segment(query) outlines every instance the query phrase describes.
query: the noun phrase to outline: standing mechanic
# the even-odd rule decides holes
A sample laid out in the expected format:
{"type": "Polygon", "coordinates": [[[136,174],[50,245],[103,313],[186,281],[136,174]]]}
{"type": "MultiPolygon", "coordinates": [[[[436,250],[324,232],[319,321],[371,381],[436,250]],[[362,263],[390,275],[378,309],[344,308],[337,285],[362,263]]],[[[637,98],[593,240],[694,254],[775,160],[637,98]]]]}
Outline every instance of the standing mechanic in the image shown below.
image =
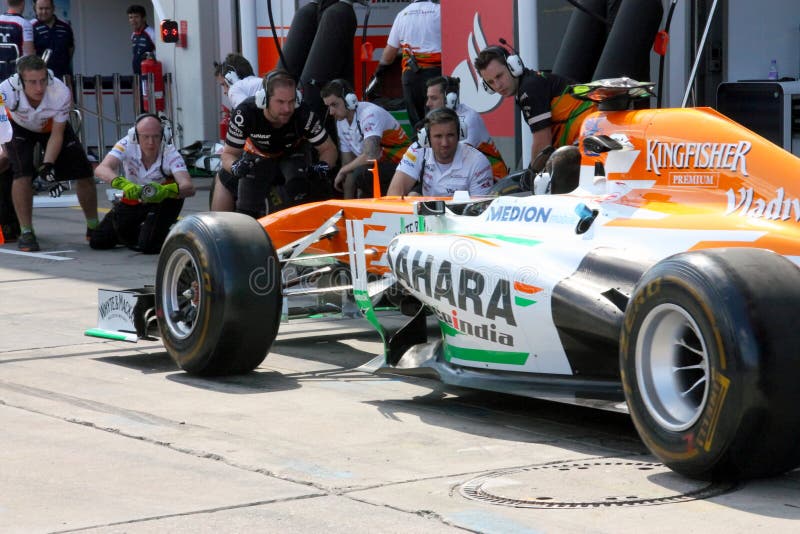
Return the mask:
{"type": "Polygon", "coordinates": [[[480,114],[472,108],[460,102],[459,97],[460,79],[447,76],[440,76],[427,81],[427,93],[426,108],[430,110],[446,107],[454,110],[457,114],[466,128],[466,137],[465,142],[477,149],[488,158],[492,166],[492,171],[496,181],[508,175],[508,169],[487,128],[480,114]]]}
{"type": "Polygon", "coordinates": [[[37,19],[32,20],[34,45],[36,54],[41,57],[46,50],[50,50],[51,54],[47,63],[55,76],[63,81],[65,75],[72,76],[72,58],[74,51],[74,38],[72,29],[69,23],[61,20],[54,14],[54,7],[53,0],[35,0],[34,5],[37,19]]]}
{"type": "Polygon", "coordinates": [[[378,169],[382,190],[387,188],[399,162],[411,141],[396,119],[387,110],[368,102],[359,102],[353,88],[346,80],[337,79],[330,82],[323,87],[320,94],[330,114],[336,121],[342,165],[334,180],[334,188],[344,192],[344,199],[356,198],[358,190],[362,190],[362,196],[368,196],[373,187],[370,160],[378,160],[378,169]]]}
{"type": "Polygon", "coordinates": [[[441,23],[440,6],[437,2],[426,0],[417,0],[399,12],[394,21],[374,77],[378,79],[395,60],[399,51],[402,55],[402,88],[410,123],[414,127],[425,117],[426,81],[441,74],[441,23]]]}
{"type": "Polygon", "coordinates": [[[221,158],[223,168],[239,180],[236,211],[260,218],[267,213],[266,198],[272,185],[285,184],[285,189],[290,203],[301,201],[311,194],[307,180],[290,156],[298,151],[304,141],[308,141],[316,149],[320,160],[331,168],[335,166],[338,155],[337,149],[324,128],[321,120],[307,105],[297,102],[300,98],[295,79],[284,69],[275,69],[264,77],[262,87],[255,96],[245,99],[232,113],[221,158]]]}
{"type": "Polygon", "coordinates": [[[25,0],[7,0],[7,11],[0,15],[0,82],[17,72],[15,62],[23,56],[34,54],[33,30],[30,21],[24,18],[22,14],[25,8],[25,0]]]}
{"type": "Polygon", "coordinates": [[[501,46],[489,46],[480,52],[474,62],[474,66],[481,76],[487,91],[499,93],[504,97],[514,97],[533,135],[531,151],[531,163],[535,160],[537,155],[548,146],[558,147],[571,144],[579,137],[581,125],[585,117],[596,108],[592,103],[578,100],[568,94],[567,87],[573,81],[552,73],[546,73],[525,68],[519,56],[511,53],[501,46]]]}
{"type": "Polygon", "coordinates": [[[151,54],[155,57],[155,33],[152,27],[147,24],[146,15],[146,9],[141,5],[134,4],[129,6],[127,10],[128,21],[132,29],[131,39],[132,51],[132,69],[134,74],[141,75],[141,63],[145,58],[147,54],[151,54]]]}
{"type": "Polygon", "coordinates": [[[487,194],[494,182],[489,161],[481,152],[464,142],[460,142],[460,121],[456,112],[448,108],[442,108],[430,112],[425,119],[424,126],[418,137],[419,141],[409,148],[402,159],[392,180],[387,195],[392,196],[403,196],[420,189],[423,196],[453,196],[456,191],[468,191],[471,196],[487,194]]]}
{"type": "Polygon", "coordinates": [[[184,203],[184,198],[194,195],[195,190],[183,159],[171,142],[168,125],[153,113],[144,113],[138,117],[126,136],[118,141],[95,170],[96,176],[113,187],[121,190],[123,196],[106,215],[93,233],[89,246],[95,249],[109,249],[122,244],[146,254],[154,254],[159,252],[171,227],[176,221],[184,203]]]}
{"type": "Polygon", "coordinates": [[[44,148],[43,162],[37,172],[39,177],[50,184],[50,196],[59,196],[64,189],[60,182],[77,178],[76,189],[78,199],[87,221],[87,239],[97,224],[97,201],[92,169],[84,150],[67,120],[72,106],[71,92],[65,84],[50,74],[43,60],[34,54],[22,58],[17,65],[18,74],[0,83],[0,92],[6,104],[13,131],[13,139],[5,145],[5,151],[10,161],[13,173],[12,198],[21,229],[18,247],[24,251],[36,251],[40,249],[32,225],[33,196],[32,179],[34,172],[34,147],[39,142],[44,148]]]}
{"type": "MultiPolygon", "coordinates": [[[[256,94],[263,84],[262,78],[255,75],[251,64],[244,56],[234,53],[229,53],[222,63],[215,63],[215,76],[230,104],[230,110],[235,109],[243,100],[256,94]]],[[[238,192],[238,180],[222,167],[215,176],[211,207],[211,211],[234,211],[235,203],[238,192]]]]}

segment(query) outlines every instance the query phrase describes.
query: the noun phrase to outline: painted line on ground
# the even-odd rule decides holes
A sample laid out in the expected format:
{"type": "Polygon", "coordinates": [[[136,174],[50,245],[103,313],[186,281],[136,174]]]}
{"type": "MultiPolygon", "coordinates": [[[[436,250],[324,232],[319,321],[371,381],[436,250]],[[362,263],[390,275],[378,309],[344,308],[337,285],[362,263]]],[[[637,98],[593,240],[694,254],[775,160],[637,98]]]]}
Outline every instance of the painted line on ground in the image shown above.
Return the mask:
{"type": "Polygon", "coordinates": [[[74,250],[56,251],[47,253],[35,252],[26,252],[13,250],[9,250],[0,248],[0,253],[25,256],[40,259],[44,259],[56,261],[62,261],[73,260],[74,258],[70,257],[56,256],[52,254],[70,253],[75,252],[74,250]]]}

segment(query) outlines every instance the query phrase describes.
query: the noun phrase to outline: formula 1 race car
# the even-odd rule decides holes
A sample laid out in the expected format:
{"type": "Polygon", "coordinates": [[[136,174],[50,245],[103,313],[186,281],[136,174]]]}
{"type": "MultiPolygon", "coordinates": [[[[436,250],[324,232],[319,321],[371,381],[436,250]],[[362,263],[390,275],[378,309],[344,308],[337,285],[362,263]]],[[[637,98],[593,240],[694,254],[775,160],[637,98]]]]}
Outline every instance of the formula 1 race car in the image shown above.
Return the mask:
{"type": "Polygon", "coordinates": [[[711,109],[627,109],[629,101],[642,95],[642,84],[618,81],[581,87],[581,97],[600,102],[600,110],[584,121],[579,149],[580,165],[573,171],[554,162],[548,178],[555,194],[518,193],[491,198],[441,199],[386,198],[313,203],[290,208],[255,221],[234,213],[199,214],[180,221],[170,234],[159,259],[155,297],[156,315],[165,347],[178,364],[189,373],[211,375],[250,372],[263,361],[287,312],[284,298],[332,288],[307,288],[302,277],[320,274],[318,269],[289,281],[281,278],[282,269],[303,257],[347,267],[356,305],[384,338],[384,353],[371,365],[375,371],[435,377],[448,384],[628,411],[647,448],[673,470],[697,478],[750,478],[782,473],[800,465],[800,449],[795,440],[800,430],[800,322],[797,311],[800,298],[800,159],[711,109]],[[383,292],[409,316],[407,323],[390,336],[374,306],[383,292]],[[436,321],[441,335],[428,339],[429,323],[436,321]]]}

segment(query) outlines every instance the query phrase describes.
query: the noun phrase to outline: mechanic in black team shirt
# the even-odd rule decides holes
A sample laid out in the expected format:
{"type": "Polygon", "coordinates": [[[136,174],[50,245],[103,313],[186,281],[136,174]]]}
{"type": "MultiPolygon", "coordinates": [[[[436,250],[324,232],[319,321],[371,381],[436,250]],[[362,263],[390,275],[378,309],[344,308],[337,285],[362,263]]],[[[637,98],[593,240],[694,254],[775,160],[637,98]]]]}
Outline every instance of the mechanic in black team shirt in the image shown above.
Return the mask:
{"type": "Polygon", "coordinates": [[[484,87],[490,93],[497,93],[505,97],[514,97],[533,135],[531,150],[531,162],[535,161],[538,154],[547,146],[559,147],[569,145],[577,141],[583,121],[594,109],[593,103],[580,101],[569,94],[567,90],[572,81],[553,73],[547,73],[526,68],[517,54],[511,53],[504,47],[495,45],[487,47],[480,52],[473,63],[482,78],[484,87]]]}
{"type": "Polygon", "coordinates": [[[321,161],[334,168],[338,155],[336,148],[323,126],[322,120],[307,106],[299,102],[300,98],[295,81],[287,71],[280,69],[269,72],[263,79],[263,87],[252,97],[246,98],[232,111],[221,159],[223,168],[239,180],[236,211],[258,217],[267,214],[266,198],[272,185],[284,184],[290,204],[296,202],[308,194],[308,183],[292,157],[300,149],[303,142],[308,141],[316,150],[321,161]]]}

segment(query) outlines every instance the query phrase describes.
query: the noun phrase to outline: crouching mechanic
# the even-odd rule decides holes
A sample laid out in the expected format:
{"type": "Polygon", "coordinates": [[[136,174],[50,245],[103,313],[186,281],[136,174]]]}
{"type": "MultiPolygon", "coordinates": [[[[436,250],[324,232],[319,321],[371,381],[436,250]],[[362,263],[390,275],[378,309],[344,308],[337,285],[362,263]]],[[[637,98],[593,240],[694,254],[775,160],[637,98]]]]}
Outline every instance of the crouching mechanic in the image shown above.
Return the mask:
{"type": "MultiPolygon", "coordinates": [[[[229,53],[222,63],[215,63],[215,76],[230,104],[230,110],[234,109],[246,98],[254,95],[262,86],[262,78],[255,75],[252,66],[244,56],[234,53],[229,53]]],[[[211,211],[233,211],[235,207],[235,202],[238,191],[238,180],[225,170],[221,168],[214,180],[211,211]]]]}
{"type": "Polygon", "coordinates": [[[232,113],[221,158],[223,168],[239,179],[236,211],[260,218],[267,213],[266,198],[272,186],[284,184],[290,205],[300,202],[305,198],[313,195],[302,169],[298,169],[294,160],[290,157],[300,149],[303,142],[308,140],[318,153],[319,159],[331,168],[335,166],[338,154],[319,117],[304,103],[300,103],[295,81],[287,71],[277,68],[264,77],[262,89],[253,97],[246,98],[232,113]]]}
{"type": "Polygon", "coordinates": [[[460,86],[460,79],[447,76],[440,76],[427,81],[426,108],[430,110],[446,107],[455,110],[467,130],[467,138],[463,141],[474,147],[484,154],[490,162],[495,180],[499,180],[508,174],[508,169],[487,128],[480,114],[472,108],[460,102],[459,96],[460,86]]]}
{"type": "Polygon", "coordinates": [[[342,166],[334,180],[334,188],[343,192],[345,199],[356,198],[359,189],[363,196],[368,197],[373,189],[370,160],[377,160],[381,188],[385,192],[399,162],[411,141],[395,118],[387,110],[368,102],[359,102],[351,85],[343,79],[336,79],[325,85],[320,93],[329,113],[336,121],[342,162],[342,166]]]}
{"type": "Polygon", "coordinates": [[[176,222],[185,198],[194,195],[195,190],[184,161],[177,150],[165,136],[164,124],[156,115],[148,113],[139,116],[125,138],[118,141],[95,170],[96,176],[113,187],[121,190],[123,195],[94,231],[89,245],[95,249],[108,249],[122,244],[146,254],[154,254],[159,252],[172,224],[176,222]],[[120,166],[125,176],[120,176],[120,166]]]}
{"type": "Polygon", "coordinates": [[[64,190],[63,181],[76,180],[76,193],[87,223],[87,240],[97,224],[97,207],[96,190],[91,167],[84,150],[68,122],[69,114],[72,107],[72,96],[68,87],[49,73],[43,60],[34,54],[21,58],[17,64],[17,73],[0,84],[0,92],[6,105],[14,136],[5,146],[5,151],[11,165],[13,176],[12,197],[21,232],[18,242],[18,248],[23,251],[36,251],[40,249],[32,224],[33,198],[32,179],[35,173],[50,185],[50,196],[58,197],[64,190]],[[34,148],[38,142],[44,149],[43,161],[38,170],[34,169],[34,148]]]}
{"type": "Polygon", "coordinates": [[[468,191],[471,196],[487,195],[494,182],[490,162],[483,154],[473,147],[460,141],[464,136],[457,113],[449,108],[441,108],[430,112],[426,117],[423,129],[419,134],[417,143],[411,145],[400,162],[388,190],[388,196],[400,196],[420,192],[424,196],[453,196],[456,191],[468,191]]]}

